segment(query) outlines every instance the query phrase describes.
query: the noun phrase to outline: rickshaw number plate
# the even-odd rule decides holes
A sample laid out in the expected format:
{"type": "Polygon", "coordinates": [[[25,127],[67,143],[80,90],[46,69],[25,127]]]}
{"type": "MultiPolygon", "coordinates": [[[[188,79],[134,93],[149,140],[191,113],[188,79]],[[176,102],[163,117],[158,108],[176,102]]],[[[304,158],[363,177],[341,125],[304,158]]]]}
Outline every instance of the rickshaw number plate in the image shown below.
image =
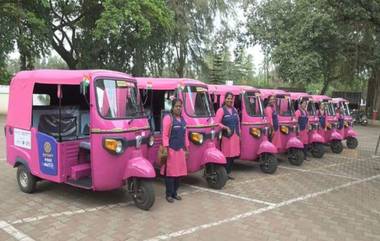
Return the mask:
{"type": "Polygon", "coordinates": [[[14,145],[20,147],[28,149],[31,149],[31,132],[15,128],[14,131],[14,145]]]}

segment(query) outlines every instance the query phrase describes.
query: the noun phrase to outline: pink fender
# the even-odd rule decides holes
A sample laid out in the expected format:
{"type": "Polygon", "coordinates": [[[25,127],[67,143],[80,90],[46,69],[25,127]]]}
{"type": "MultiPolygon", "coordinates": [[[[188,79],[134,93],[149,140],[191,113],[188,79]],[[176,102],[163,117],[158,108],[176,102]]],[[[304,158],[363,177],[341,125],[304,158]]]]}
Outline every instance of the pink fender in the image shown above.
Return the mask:
{"type": "Polygon", "coordinates": [[[334,131],[331,133],[330,140],[342,140],[343,139],[342,135],[335,131],[334,131]]]}
{"type": "Polygon", "coordinates": [[[227,162],[225,157],[221,151],[217,149],[214,145],[209,145],[207,149],[205,150],[203,155],[202,158],[201,165],[204,165],[210,163],[222,164],[226,164],[227,162]]]}
{"type": "Polygon", "coordinates": [[[354,131],[351,127],[347,132],[346,136],[349,137],[357,137],[357,133],[358,132],[354,131]]]}
{"type": "Polygon", "coordinates": [[[126,167],[124,171],[123,179],[125,180],[131,177],[153,178],[156,176],[155,171],[151,163],[143,157],[142,156],[138,156],[128,160],[126,167]]]}
{"type": "Polygon", "coordinates": [[[260,155],[263,153],[267,153],[276,154],[278,152],[276,147],[270,142],[267,140],[263,140],[265,141],[262,141],[259,147],[257,154],[260,155]]]}
{"type": "Polygon", "coordinates": [[[304,145],[297,137],[293,136],[292,138],[291,136],[286,144],[286,149],[294,148],[303,149],[304,147],[304,145]]]}
{"type": "Polygon", "coordinates": [[[313,132],[310,137],[310,143],[324,143],[325,141],[323,137],[318,133],[317,132],[313,132]]]}

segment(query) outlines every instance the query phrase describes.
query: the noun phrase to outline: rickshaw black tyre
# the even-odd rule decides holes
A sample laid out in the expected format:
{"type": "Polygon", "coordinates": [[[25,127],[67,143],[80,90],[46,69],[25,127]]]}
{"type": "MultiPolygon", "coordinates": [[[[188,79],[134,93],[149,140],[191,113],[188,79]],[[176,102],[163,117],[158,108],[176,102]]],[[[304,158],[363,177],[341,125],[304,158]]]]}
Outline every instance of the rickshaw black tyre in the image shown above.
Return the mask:
{"type": "Polygon", "coordinates": [[[276,157],[272,154],[268,153],[265,153],[261,155],[260,160],[260,167],[261,171],[267,174],[273,174],[276,172],[278,164],[278,161],[276,157]]]}
{"type": "Polygon", "coordinates": [[[338,154],[340,154],[343,150],[343,145],[341,141],[337,140],[333,141],[332,141],[330,145],[330,147],[333,153],[338,154]]]}
{"type": "Polygon", "coordinates": [[[144,199],[141,201],[136,198],[132,195],[133,200],[136,206],[141,209],[144,210],[149,210],[153,205],[155,201],[155,194],[152,182],[147,180],[137,180],[138,190],[141,190],[144,194],[144,199]]]}
{"type": "Polygon", "coordinates": [[[357,148],[358,144],[358,142],[357,138],[353,137],[348,137],[346,141],[346,144],[349,149],[353,149],[357,148]]]}
{"type": "Polygon", "coordinates": [[[212,165],[213,165],[214,172],[216,177],[216,181],[206,177],[207,182],[209,187],[213,189],[218,189],[216,190],[222,189],[225,185],[228,179],[228,176],[226,170],[224,166],[211,164],[212,165]]]}
{"type": "Polygon", "coordinates": [[[303,164],[305,156],[304,157],[304,153],[302,149],[292,148],[291,150],[290,148],[288,155],[288,159],[290,163],[291,164],[297,166],[301,166],[303,164]]]}
{"type": "Polygon", "coordinates": [[[311,151],[312,156],[316,158],[323,158],[324,155],[326,150],[325,149],[324,145],[321,143],[313,143],[311,151]]]}
{"type": "Polygon", "coordinates": [[[25,165],[22,164],[18,166],[17,173],[17,180],[20,190],[25,193],[33,193],[36,189],[37,178],[33,175],[32,175],[30,171],[25,165]],[[25,185],[22,185],[21,180],[23,174],[26,179],[25,181],[25,185]]]}

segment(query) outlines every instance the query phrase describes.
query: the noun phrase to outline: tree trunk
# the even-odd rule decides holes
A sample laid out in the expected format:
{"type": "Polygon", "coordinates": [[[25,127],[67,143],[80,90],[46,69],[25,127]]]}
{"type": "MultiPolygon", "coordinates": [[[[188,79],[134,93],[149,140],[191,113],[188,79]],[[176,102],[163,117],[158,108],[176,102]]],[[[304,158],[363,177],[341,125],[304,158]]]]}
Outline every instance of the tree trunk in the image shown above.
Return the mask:
{"type": "Polygon", "coordinates": [[[327,91],[329,86],[330,80],[327,76],[324,80],[323,85],[323,87],[320,93],[321,95],[325,95],[326,91],[327,91]]]}
{"type": "Polygon", "coordinates": [[[57,44],[53,39],[52,42],[52,46],[53,48],[60,56],[66,63],[69,68],[69,69],[73,70],[77,69],[78,60],[74,58],[73,54],[65,49],[63,45],[64,44],[57,44]]]}
{"type": "Polygon", "coordinates": [[[134,57],[133,58],[133,62],[132,75],[135,76],[144,76],[145,72],[144,58],[144,54],[141,48],[138,46],[135,51],[134,57]]]}
{"type": "Polygon", "coordinates": [[[375,87],[373,88],[374,90],[374,97],[372,103],[372,111],[370,108],[371,114],[373,111],[377,111],[378,114],[380,111],[380,66],[376,66],[376,70],[375,68],[374,73],[375,87]]]}

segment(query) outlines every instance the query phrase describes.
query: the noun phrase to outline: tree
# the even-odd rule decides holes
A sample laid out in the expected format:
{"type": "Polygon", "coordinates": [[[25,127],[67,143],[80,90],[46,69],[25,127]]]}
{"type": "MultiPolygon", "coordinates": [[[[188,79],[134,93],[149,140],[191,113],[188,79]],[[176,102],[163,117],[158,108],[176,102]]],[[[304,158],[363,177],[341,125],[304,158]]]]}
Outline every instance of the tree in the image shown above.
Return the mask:
{"type": "Polygon", "coordinates": [[[35,58],[43,56],[49,53],[48,23],[47,20],[48,13],[47,8],[48,5],[47,0],[17,0],[9,1],[0,5],[0,25],[5,31],[2,32],[0,37],[3,43],[0,50],[3,57],[14,49],[14,45],[15,43],[20,54],[20,66],[21,70],[30,69],[34,69],[34,62],[35,58]]]}
{"type": "Polygon", "coordinates": [[[345,58],[343,54],[345,28],[341,29],[336,22],[336,11],[328,5],[326,0],[318,0],[314,1],[302,0],[291,1],[275,0],[271,1],[265,0],[259,4],[255,3],[248,8],[248,19],[250,19],[247,24],[252,43],[259,43],[270,51],[272,61],[278,66],[278,70],[281,78],[288,82],[295,83],[311,83],[315,81],[323,81],[324,85],[320,93],[325,93],[330,83],[340,77],[342,73],[339,63],[344,62],[345,58]]]}

